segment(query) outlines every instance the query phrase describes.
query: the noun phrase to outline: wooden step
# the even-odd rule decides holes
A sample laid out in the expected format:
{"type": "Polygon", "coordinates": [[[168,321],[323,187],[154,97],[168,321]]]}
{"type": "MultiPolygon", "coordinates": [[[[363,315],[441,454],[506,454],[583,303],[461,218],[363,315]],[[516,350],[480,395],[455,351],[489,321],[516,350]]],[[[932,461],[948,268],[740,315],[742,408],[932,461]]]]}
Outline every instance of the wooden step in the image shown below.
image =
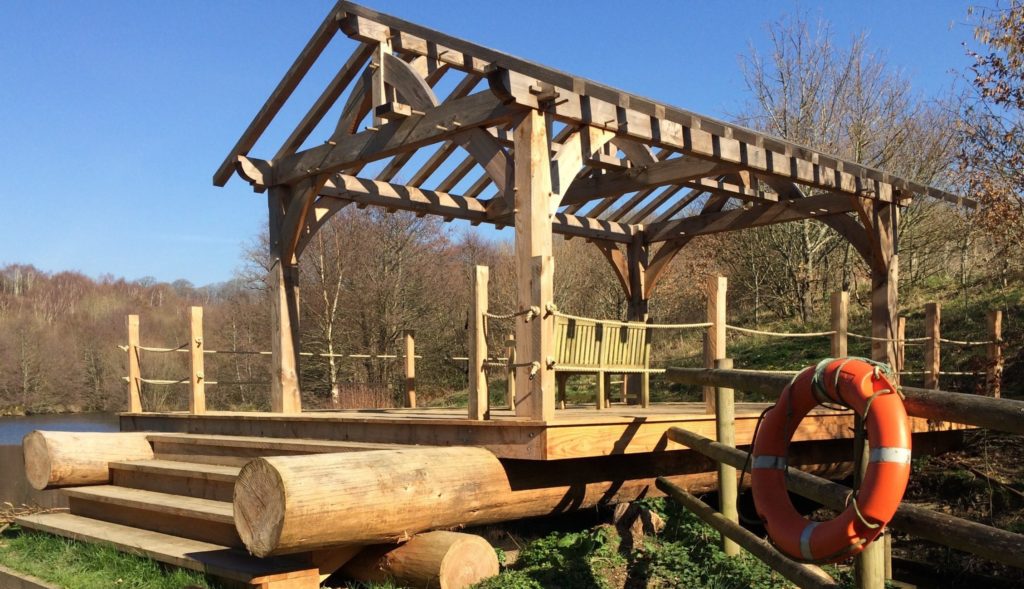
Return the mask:
{"type": "Polygon", "coordinates": [[[117,486],[226,502],[232,502],[234,482],[239,472],[239,467],[209,464],[203,464],[155,459],[115,462],[109,464],[113,484],[117,486]]]}
{"type": "Polygon", "coordinates": [[[16,519],[16,523],[25,528],[49,533],[81,541],[110,544],[122,551],[143,555],[159,562],[192,570],[242,583],[269,588],[277,586],[293,589],[312,589],[319,586],[319,570],[297,560],[279,557],[263,559],[253,557],[242,550],[228,548],[224,546],[121,525],[66,513],[52,513],[27,516],[16,519]]]}
{"type": "Polygon", "coordinates": [[[154,433],[147,436],[153,446],[155,457],[164,460],[235,466],[242,466],[256,457],[379,450],[390,450],[398,448],[410,448],[410,445],[306,439],[270,438],[256,437],[168,433],[154,433]]]}
{"type": "Polygon", "coordinates": [[[71,513],[82,516],[230,547],[242,547],[234,525],[233,508],[231,503],[110,485],[67,488],[63,491],[69,498],[71,513]]]}

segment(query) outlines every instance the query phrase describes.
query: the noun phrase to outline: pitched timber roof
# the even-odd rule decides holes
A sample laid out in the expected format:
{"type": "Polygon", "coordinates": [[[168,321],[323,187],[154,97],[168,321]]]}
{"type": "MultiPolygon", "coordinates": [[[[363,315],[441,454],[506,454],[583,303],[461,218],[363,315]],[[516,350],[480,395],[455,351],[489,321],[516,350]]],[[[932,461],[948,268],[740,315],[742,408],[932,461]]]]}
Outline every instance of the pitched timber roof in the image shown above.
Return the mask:
{"type": "MultiPolygon", "coordinates": [[[[628,243],[640,234],[650,243],[806,218],[817,218],[846,234],[860,203],[872,200],[907,205],[912,199],[928,197],[973,208],[973,201],[749,129],[658,102],[506,54],[348,2],[339,2],[330,12],[215,173],[213,183],[222,187],[236,171],[259,191],[275,185],[312,185],[316,201],[305,211],[304,233],[309,235],[335,211],[352,203],[504,226],[512,224],[511,198],[514,160],[511,124],[515,117],[531,107],[548,112],[553,120],[551,150],[554,168],[564,165],[575,174],[569,186],[556,188],[561,197],[553,225],[554,232],[608,242],[628,243]],[[251,149],[339,30],[358,45],[275,154],[262,160],[250,156],[251,149]],[[310,148],[304,146],[335,104],[344,104],[332,133],[310,148]],[[443,78],[450,91],[441,99],[435,93],[443,78]],[[375,172],[360,177],[369,166],[375,172]]],[[[301,234],[292,236],[301,252],[301,234]]]]}

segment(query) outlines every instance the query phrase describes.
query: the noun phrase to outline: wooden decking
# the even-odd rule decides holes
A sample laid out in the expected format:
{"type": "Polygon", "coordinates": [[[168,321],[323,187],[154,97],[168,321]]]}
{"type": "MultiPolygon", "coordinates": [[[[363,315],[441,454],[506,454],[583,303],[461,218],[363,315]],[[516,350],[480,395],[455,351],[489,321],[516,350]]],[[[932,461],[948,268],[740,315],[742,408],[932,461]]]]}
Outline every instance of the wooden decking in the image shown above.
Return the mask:
{"type": "MultiPolygon", "coordinates": [[[[215,412],[198,415],[183,413],[128,413],[121,416],[121,430],[329,440],[379,444],[464,445],[485,447],[501,458],[549,460],[654,452],[683,448],[667,440],[664,433],[669,427],[678,426],[711,438],[715,437],[714,416],[705,414],[703,403],[654,404],[647,409],[631,406],[615,406],[601,412],[590,406],[573,407],[558,411],[554,420],[545,422],[516,417],[509,410],[493,409],[489,420],[477,421],[466,419],[464,409],[392,409],[307,412],[295,415],[264,413],[215,412]]],[[[852,438],[852,414],[821,409],[806,417],[793,438],[796,442],[852,438]]],[[[738,403],[736,420],[736,443],[740,445],[750,444],[760,413],[769,405],[761,403],[738,403]]],[[[935,425],[916,418],[910,421],[915,432],[951,429],[949,424],[935,425]]]]}

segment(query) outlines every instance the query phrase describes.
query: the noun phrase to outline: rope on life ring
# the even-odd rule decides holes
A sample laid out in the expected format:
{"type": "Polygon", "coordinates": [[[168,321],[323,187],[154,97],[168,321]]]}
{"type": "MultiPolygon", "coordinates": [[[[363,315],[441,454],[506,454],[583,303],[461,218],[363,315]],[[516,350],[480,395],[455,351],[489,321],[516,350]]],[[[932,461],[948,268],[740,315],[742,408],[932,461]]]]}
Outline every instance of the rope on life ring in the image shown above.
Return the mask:
{"type": "Polygon", "coordinates": [[[859,358],[829,358],[800,372],[784,390],[778,402],[767,411],[753,445],[751,476],[755,507],[772,540],[782,552],[797,560],[818,563],[835,562],[857,554],[879,535],[892,518],[902,499],[909,477],[911,465],[911,434],[908,417],[898,390],[883,365],[859,358]],[[846,510],[830,521],[816,522],[803,517],[792,504],[786,488],[787,453],[791,439],[803,418],[818,405],[838,404],[855,411],[865,422],[870,449],[869,463],[860,488],[849,500],[846,510]]]}

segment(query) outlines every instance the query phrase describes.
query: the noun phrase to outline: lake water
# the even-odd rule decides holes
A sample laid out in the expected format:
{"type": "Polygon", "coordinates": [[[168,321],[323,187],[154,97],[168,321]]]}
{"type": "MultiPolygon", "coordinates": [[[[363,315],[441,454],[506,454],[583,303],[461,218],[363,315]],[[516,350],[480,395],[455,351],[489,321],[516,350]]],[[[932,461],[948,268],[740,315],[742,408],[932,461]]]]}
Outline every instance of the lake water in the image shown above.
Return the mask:
{"type": "Polygon", "coordinates": [[[35,430],[73,431],[90,432],[107,432],[118,431],[118,418],[116,414],[100,413],[84,413],[78,414],[37,415],[18,417],[0,417],[0,445],[20,445],[23,437],[28,433],[35,430]]]}
{"type": "Polygon", "coordinates": [[[22,438],[28,433],[35,430],[74,431],[87,432],[110,432],[119,431],[117,414],[87,413],[77,414],[43,415],[19,417],[0,417],[0,503],[9,502],[15,505],[37,505],[41,507],[56,507],[67,506],[66,498],[57,491],[36,491],[30,487],[25,479],[21,445],[22,438]]]}

